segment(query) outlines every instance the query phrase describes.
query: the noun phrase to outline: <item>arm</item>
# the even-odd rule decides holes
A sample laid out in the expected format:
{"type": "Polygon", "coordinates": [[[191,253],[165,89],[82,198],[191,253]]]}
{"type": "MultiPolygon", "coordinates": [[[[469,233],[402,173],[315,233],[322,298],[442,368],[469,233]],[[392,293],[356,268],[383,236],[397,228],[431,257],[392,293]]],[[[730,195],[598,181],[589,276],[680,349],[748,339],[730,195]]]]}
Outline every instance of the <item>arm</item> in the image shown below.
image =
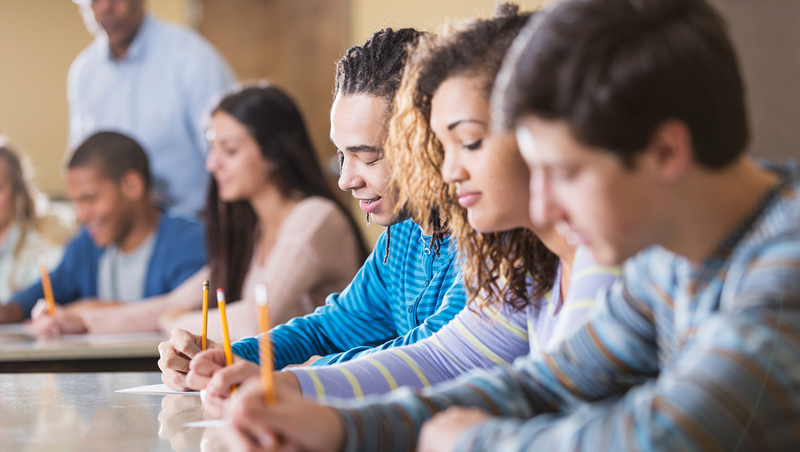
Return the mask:
{"type": "Polygon", "coordinates": [[[139,303],[115,307],[101,308],[83,311],[79,313],[89,333],[112,333],[158,331],[158,316],[171,309],[194,310],[202,305],[202,282],[210,277],[208,267],[204,267],[174,290],[166,294],[146,299],[139,303]]]}
{"type": "Polygon", "coordinates": [[[386,393],[403,386],[418,388],[431,386],[454,378],[472,369],[489,368],[500,365],[508,367],[517,357],[526,355],[529,351],[528,334],[526,330],[526,314],[507,305],[497,308],[486,306],[463,309],[454,319],[433,335],[415,344],[378,352],[363,358],[331,366],[298,368],[287,370],[297,376],[304,397],[324,402],[329,398],[362,398],[369,395],[386,393]]]}
{"type": "MultiPolygon", "coordinates": [[[[388,304],[389,295],[382,273],[385,269],[382,263],[386,237],[383,233],[373,252],[348,286],[341,293],[328,295],[325,305],[316,309],[314,313],[295,318],[283,325],[279,325],[271,330],[275,368],[280,369],[287,365],[303,363],[313,355],[325,355],[341,352],[364,344],[359,338],[366,333],[369,342],[381,343],[396,334],[388,304]],[[363,325],[370,325],[369,331],[364,331],[363,325]],[[353,335],[357,331],[359,336],[353,335]]],[[[240,340],[233,344],[234,353],[250,361],[258,362],[258,340],[255,336],[240,340]]]]}

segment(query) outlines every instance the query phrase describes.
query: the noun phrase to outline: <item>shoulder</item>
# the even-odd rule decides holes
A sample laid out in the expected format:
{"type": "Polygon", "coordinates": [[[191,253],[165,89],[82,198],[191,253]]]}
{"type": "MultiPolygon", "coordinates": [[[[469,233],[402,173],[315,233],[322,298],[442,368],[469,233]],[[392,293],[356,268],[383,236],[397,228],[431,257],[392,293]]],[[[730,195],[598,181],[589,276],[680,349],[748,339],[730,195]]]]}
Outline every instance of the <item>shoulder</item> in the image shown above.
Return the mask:
{"type": "Polygon", "coordinates": [[[742,308],[755,305],[764,306],[779,301],[790,301],[796,306],[800,306],[800,231],[783,234],[735,256],[726,274],[722,294],[722,305],[731,308],[742,308]]]}
{"type": "Polygon", "coordinates": [[[162,217],[159,226],[159,235],[166,239],[173,240],[179,240],[180,242],[202,240],[204,232],[204,228],[202,224],[195,220],[167,213],[162,213],[162,217]]]}
{"type": "Polygon", "coordinates": [[[104,57],[106,51],[103,40],[96,39],[84,49],[79,54],[70,65],[67,78],[70,83],[77,83],[83,74],[91,72],[91,70],[87,71],[86,69],[89,69],[99,61],[99,59],[104,57]]]}
{"type": "Polygon", "coordinates": [[[169,43],[171,50],[180,49],[180,54],[184,60],[194,60],[199,61],[209,58],[220,59],[221,57],[217,49],[195,30],[183,25],[166,21],[150,15],[151,24],[153,31],[153,35],[159,47],[169,43]]]}

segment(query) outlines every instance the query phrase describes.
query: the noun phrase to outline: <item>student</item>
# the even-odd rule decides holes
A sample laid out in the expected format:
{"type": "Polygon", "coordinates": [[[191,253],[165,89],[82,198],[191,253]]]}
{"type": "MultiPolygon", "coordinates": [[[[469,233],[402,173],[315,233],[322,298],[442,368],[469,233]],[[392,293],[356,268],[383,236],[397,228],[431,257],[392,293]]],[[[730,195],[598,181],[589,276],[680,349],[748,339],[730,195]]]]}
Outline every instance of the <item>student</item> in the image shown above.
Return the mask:
{"type": "MultiPolygon", "coordinates": [[[[270,289],[273,320],[278,324],[312,311],[322,304],[330,291],[341,290],[352,279],[367,254],[356,224],[333,194],[318,163],[301,115],[293,101],[279,88],[264,83],[235,90],[222,99],[210,117],[209,132],[211,151],[207,157],[206,166],[212,177],[207,202],[207,224],[208,264],[177,288],[167,294],[146,299],[134,306],[82,311],[80,317],[89,332],[156,331],[160,329],[167,332],[179,327],[199,335],[202,325],[202,286],[204,279],[211,282],[210,302],[214,305],[216,288],[223,288],[230,302],[227,317],[230,334],[234,339],[258,333],[254,288],[260,282],[270,289]]],[[[208,336],[222,339],[220,321],[208,321],[208,336]]],[[[219,319],[218,311],[210,309],[208,319],[219,319]]]]}
{"type": "Polygon", "coordinates": [[[36,189],[30,182],[31,175],[24,171],[23,156],[14,148],[6,137],[0,136],[0,304],[7,303],[13,294],[38,280],[40,276],[38,257],[42,254],[49,268],[53,268],[60,262],[68,235],[68,230],[52,217],[37,214],[36,189]]]}
{"type": "MultiPolygon", "coordinates": [[[[205,258],[201,225],[193,221],[165,214],[150,203],[150,171],[146,154],[136,142],[127,136],[113,132],[100,132],[91,136],[74,151],[68,163],[65,179],[67,194],[77,205],[77,219],[84,227],[68,245],[61,263],[50,275],[55,301],[59,306],[86,299],[113,300],[127,302],[168,292],[176,287],[203,265],[205,258]]],[[[17,322],[29,317],[36,301],[44,296],[41,282],[36,282],[27,289],[13,296],[10,302],[2,307],[0,322],[17,322]]],[[[55,318],[45,314],[33,324],[39,332],[75,332],[82,330],[82,325],[76,325],[65,310],[59,309],[55,318]]]]}
{"type": "MultiPolygon", "coordinates": [[[[276,368],[312,361],[315,366],[345,361],[384,349],[412,343],[429,336],[447,323],[464,307],[465,293],[460,279],[453,240],[433,227],[424,230],[403,211],[395,213],[397,190],[389,184],[389,169],[382,153],[393,99],[399,85],[408,45],[416,43],[419,33],[411,29],[386,29],[375,33],[364,45],[352,47],[337,65],[334,102],[331,112],[331,137],[338,149],[342,170],[339,182],[340,188],[351,191],[372,221],[387,227],[364,265],[344,291],[329,296],[325,305],[312,314],[296,318],[271,330],[276,368]]],[[[177,330],[170,341],[162,343],[160,364],[163,382],[174,388],[190,388],[185,379],[190,359],[199,352],[199,337],[177,330]]],[[[246,338],[233,344],[235,354],[249,361],[258,362],[258,338],[246,338]]],[[[213,354],[206,354],[206,359],[213,360],[213,354]]]]}
{"type": "MultiPolygon", "coordinates": [[[[394,170],[402,198],[426,200],[446,199],[452,189],[461,196],[443,207],[465,262],[462,272],[469,281],[470,304],[449,323],[428,338],[411,345],[385,351],[337,365],[317,368],[293,368],[275,375],[281,393],[301,390],[304,396],[322,401],[334,398],[357,398],[383,393],[400,386],[425,387],[454,378],[472,369],[508,365],[533,350],[548,349],[583,324],[598,291],[613,283],[615,270],[595,265],[588,249],[575,250],[551,227],[536,229],[528,216],[528,173],[512,134],[493,134],[490,130],[489,91],[508,47],[530,15],[504,4],[492,19],[468,21],[448,28],[442,34],[423,38],[407,67],[405,79],[398,94],[386,154],[394,170]],[[408,143],[420,140],[428,145],[410,148],[408,143]]],[[[197,361],[191,365],[187,381],[211,378],[205,388],[212,398],[226,397],[237,373],[233,365],[209,374],[197,361]]],[[[417,201],[414,214],[424,217],[428,207],[417,201]]],[[[251,376],[259,373],[258,367],[249,363],[251,376]]]]}
{"type": "Polygon", "coordinates": [[[72,148],[98,130],[114,130],[122,132],[139,142],[148,155],[151,167],[153,192],[157,197],[159,205],[184,215],[196,216],[203,207],[204,196],[207,191],[207,179],[198,177],[203,171],[203,160],[207,150],[204,123],[216,99],[233,86],[235,77],[230,67],[217,50],[196,31],[184,26],[163,21],[147,10],[144,0],[76,0],[88,30],[96,39],[75,58],[70,67],[67,79],[67,90],[69,105],[69,143],[72,148]]]}
{"type": "MultiPolygon", "coordinates": [[[[322,408],[307,400],[282,401],[267,411],[248,405],[234,406],[232,441],[247,439],[263,446],[277,440],[305,450],[575,450],[795,450],[798,442],[800,319],[800,204],[797,165],[765,168],[743,155],[748,133],[742,85],[734,52],[721,17],[703,0],[564,0],[523,30],[500,75],[494,98],[501,126],[516,129],[523,155],[532,172],[531,215],[538,227],[557,224],[570,241],[586,243],[603,263],[626,262],[621,279],[593,313],[588,323],[551,351],[539,352],[516,362],[514,368],[477,372],[457,382],[418,393],[399,391],[382,400],[348,409],[322,408]],[[268,424],[272,434],[264,434],[254,419],[268,424]]],[[[259,388],[255,382],[239,391],[244,399],[259,388]]]]}

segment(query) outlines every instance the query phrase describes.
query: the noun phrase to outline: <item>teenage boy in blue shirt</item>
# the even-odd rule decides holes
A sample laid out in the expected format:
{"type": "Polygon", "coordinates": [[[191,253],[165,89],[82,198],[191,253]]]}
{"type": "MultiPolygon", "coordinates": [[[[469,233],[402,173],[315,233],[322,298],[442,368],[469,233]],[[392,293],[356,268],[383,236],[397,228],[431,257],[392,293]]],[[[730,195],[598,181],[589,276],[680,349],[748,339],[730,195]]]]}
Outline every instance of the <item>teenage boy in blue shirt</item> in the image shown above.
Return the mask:
{"type": "MultiPolygon", "coordinates": [[[[383,146],[388,134],[388,125],[393,97],[399,86],[408,46],[416,42],[420,32],[410,29],[386,29],[375,33],[365,45],[351,48],[337,65],[335,97],[331,113],[331,139],[338,148],[341,171],[339,187],[352,192],[369,219],[387,227],[364,265],[344,291],[329,296],[325,305],[308,315],[296,318],[271,330],[275,369],[297,364],[325,365],[348,360],[384,349],[413,343],[434,333],[451,320],[464,307],[466,296],[460,274],[455,243],[444,231],[426,231],[403,213],[395,214],[398,193],[390,184],[389,168],[383,158],[383,146]]],[[[225,357],[220,349],[199,353],[200,337],[177,329],[170,340],[160,345],[162,380],[169,386],[178,389],[203,389],[213,373],[218,373],[227,389],[258,371],[258,341],[257,337],[245,338],[233,344],[233,352],[242,359],[225,369],[225,357]]],[[[228,390],[214,395],[226,398],[228,390]]]]}
{"type": "MultiPolygon", "coordinates": [[[[68,196],[76,203],[78,221],[85,226],[68,245],[61,263],[50,274],[55,303],[65,305],[81,300],[86,304],[95,304],[90,299],[121,302],[132,301],[169,292],[202,267],[205,263],[203,227],[195,221],[165,214],[151,203],[151,176],[147,157],[142,148],[132,139],[116,132],[99,132],[86,139],[73,153],[67,166],[65,181],[68,196]]],[[[40,281],[13,296],[0,310],[0,322],[18,322],[30,317],[35,304],[45,295],[40,281]]],[[[67,309],[58,309],[54,319],[45,313],[33,323],[36,330],[43,333],[77,333],[87,331],[82,320],[67,309]]]]}

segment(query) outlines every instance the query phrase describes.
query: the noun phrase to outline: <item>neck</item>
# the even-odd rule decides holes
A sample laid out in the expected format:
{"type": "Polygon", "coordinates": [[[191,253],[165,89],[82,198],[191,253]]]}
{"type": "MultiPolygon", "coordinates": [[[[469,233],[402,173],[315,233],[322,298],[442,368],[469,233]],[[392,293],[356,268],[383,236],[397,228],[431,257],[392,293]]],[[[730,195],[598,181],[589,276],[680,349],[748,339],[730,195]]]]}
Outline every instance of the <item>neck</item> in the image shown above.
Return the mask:
{"type": "Polygon", "coordinates": [[[119,60],[124,59],[132,43],[138,34],[140,30],[144,20],[144,16],[140,17],[138,22],[133,33],[125,39],[115,43],[109,42],[109,48],[112,55],[114,59],[119,60]]]}
{"type": "Polygon", "coordinates": [[[714,172],[703,169],[693,168],[688,175],[687,182],[680,187],[672,208],[665,210],[673,213],[670,223],[672,231],[666,234],[666,239],[660,244],[674,253],[684,256],[694,263],[699,263],[710,256],[723,240],[729,236],[739,224],[749,216],[765,196],[780,181],[777,176],[756,166],[749,158],[742,158],[728,167],[714,172]]]}
{"type": "Polygon", "coordinates": [[[542,243],[558,258],[561,268],[561,276],[560,287],[552,289],[561,291],[561,300],[565,300],[567,296],[570,285],[572,268],[576,249],[566,241],[564,237],[556,231],[554,227],[549,227],[545,229],[536,228],[530,221],[524,227],[534,232],[542,243]]]}
{"type": "Polygon", "coordinates": [[[269,186],[248,200],[255,212],[258,219],[260,229],[262,233],[261,239],[264,240],[265,236],[276,234],[285,219],[299,202],[298,200],[289,198],[285,196],[274,186],[269,186]]]}
{"type": "Polygon", "coordinates": [[[122,239],[117,241],[117,245],[121,251],[126,253],[136,249],[154,232],[157,226],[160,215],[159,210],[147,201],[143,201],[134,209],[132,222],[126,234],[122,239]]]}

